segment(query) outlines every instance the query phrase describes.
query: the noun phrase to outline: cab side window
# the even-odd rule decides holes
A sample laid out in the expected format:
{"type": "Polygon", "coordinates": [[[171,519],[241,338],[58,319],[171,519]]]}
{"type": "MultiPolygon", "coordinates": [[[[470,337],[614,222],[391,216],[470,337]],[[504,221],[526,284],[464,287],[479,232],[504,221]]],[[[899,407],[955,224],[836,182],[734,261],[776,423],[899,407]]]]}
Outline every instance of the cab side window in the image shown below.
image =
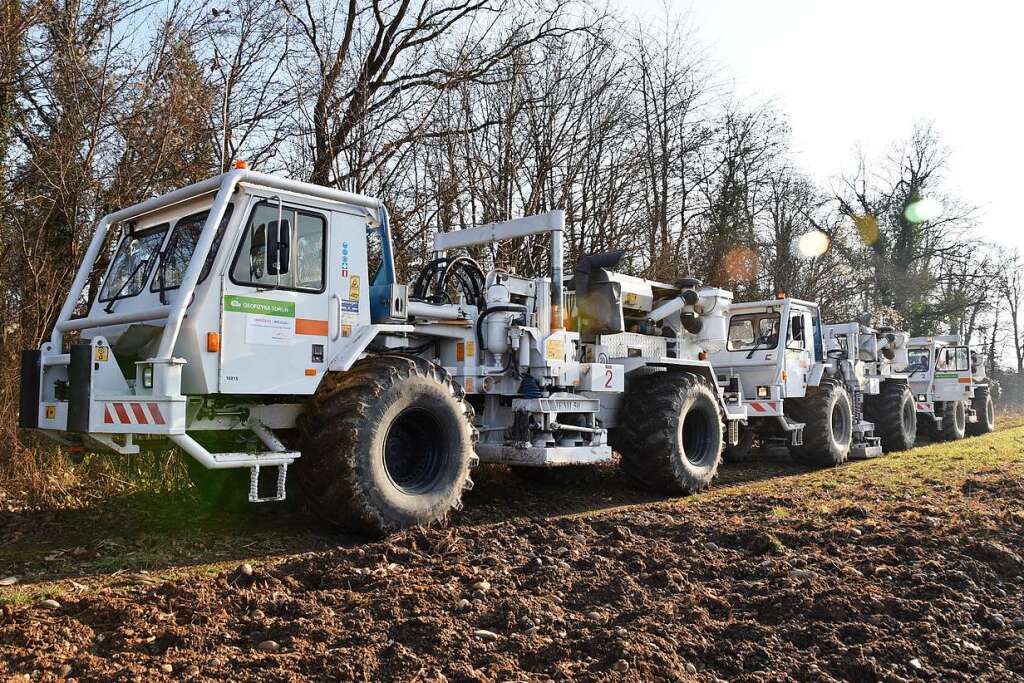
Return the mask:
{"type": "Polygon", "coordinates": [[[279,209],[277,202],[261,202],[253,210],[246,226],[232,266],[231,277],[233,282],[262,288],[320,292],[324,290],[326,219],[320,214],[285,205],[279,209]]]}
{"type": "Polygon", "coordinates": [[[789,328],[787,348],[800,350],[806,348],[806,341],[805,318],[803,314],[799,313],[795,313],[791,316],[789,328]]]}

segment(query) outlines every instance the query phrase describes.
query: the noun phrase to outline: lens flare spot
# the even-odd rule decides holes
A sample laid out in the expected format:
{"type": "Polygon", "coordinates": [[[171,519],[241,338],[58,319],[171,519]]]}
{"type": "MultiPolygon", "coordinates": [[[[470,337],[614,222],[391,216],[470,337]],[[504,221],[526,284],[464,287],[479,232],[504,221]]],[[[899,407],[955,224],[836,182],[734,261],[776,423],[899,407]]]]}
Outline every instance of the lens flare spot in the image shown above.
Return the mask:
{"type": "Polygon", "coordinates": [[[932,220],[940,215],[942,211],[942,206],[937,200],[930,198],[924,198],[907,205],[904,212],[904,216],[908,222],[915,224],[926,222],[932,220]]]}
{"type": "Polygon", "coordinates": [[[873,244],[878,240],[879,234],[879,225],[876,217],[869,214],[854,217],[854,224],[862,243],[869,246],[873,244]]]}
{"type": "Polygon", "coordinates": [[[811,230],[796,238],[795,251],[796,255],[801,258],[808,259],[819,257],[825,254],[831,245],[831,240],[829,236],[820,230],[811,230]]]}
{"type": "Polygon", "coordinates": [[[726,254],[724,264],[725,273],[729,281],[740,282],[751,282],[755,280],[759,272],[760,265],[758,257],[755,251],[748,247],[739,246],[731,248],[726,254]]]}

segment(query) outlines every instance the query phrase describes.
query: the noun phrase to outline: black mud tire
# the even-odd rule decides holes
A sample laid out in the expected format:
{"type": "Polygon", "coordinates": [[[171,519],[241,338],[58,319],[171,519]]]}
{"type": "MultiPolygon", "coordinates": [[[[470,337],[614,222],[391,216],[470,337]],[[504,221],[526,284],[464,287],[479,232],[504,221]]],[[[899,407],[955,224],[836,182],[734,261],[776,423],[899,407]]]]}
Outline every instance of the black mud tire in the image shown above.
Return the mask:
{"type": "Polygon", "coordinates": [[[914,396],[908,384],[904,382],[894,381],[884,381],[881,386],[879,394],[865,397],[864,410],[866,419],[875,425],[874,434],[880,437],[882,449],[885,453],[909,450],[915,446],[918,422],[914,396]]]}
{"type": "Polygon", "coordinates": [[[966,401],[943,401],[937,412],[941,417],[942,426],[937,438],[942,441],[955,441],[962,440],[966,434],[966,401]]]}
{"type": "Polygon", "coordinates": [[[734,446],[726,445],[723,452],[723,461],[729,464],[744,463],[753,460],[756,454],[755,447],[756,433],[749,429],[741,427],[740,430],[737,444],[734,446]]]}
{"type": "Polygon", "coordinates": [[[975,388],[975,395],[972,401],[972,407],[977,415],[977,422],[967,424],[966,429],[969,436],[977,436],[993,432],[995,428],[995,408],[990,389],[987,385],[980,385],[975,388]]]}
{"type": "Polygon", "coordinates": [[[298,423],[303,455],[292,468],[311,510],[331,524],[371,535],[383,535],[391,531],[443,521],[452,510],[460,508],[463,491],[471,488],[470,470],[478,461],[473,449],[478,435],[473,425],[474,412],[463,392],[444,369],[420,358],[397,355],[380,355],[359,361],[348,372],[328,373],[298,423]]]}
{"type": "Polygon", "coordinates": [[[724,443],[723,424],[716,391],[706,380],[691,372],[659,372],[631,380],[620,409],[619,424],[611,433],[611,445],[620,455],[620,466],[625,473],[646,489],[669,494],[686,494],[700,491],[708,487],[717,474],[724,443]]]}
{"type": "Polygon", "coordinates": [[[784,410],[790,419],[804,424],[803,433],[803,444],[799,446],[790,445],[789,449],[792,459],[802,465],[814,467],[838,466],[847,460],[852,442],[853,412],[849,394],[840,382],[825,377],[817,387],[809,387],[805,398],[786,399],[784,410]]]}

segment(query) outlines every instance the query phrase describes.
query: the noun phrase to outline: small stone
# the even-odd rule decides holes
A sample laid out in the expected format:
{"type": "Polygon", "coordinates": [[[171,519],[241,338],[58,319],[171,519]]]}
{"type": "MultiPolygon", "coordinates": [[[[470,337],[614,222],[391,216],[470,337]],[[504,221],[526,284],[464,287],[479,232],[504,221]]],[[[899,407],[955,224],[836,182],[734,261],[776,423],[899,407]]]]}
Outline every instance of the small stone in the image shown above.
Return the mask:
{"type": "Polygon", "coordinates": [[[173,666],[168,663],[164,663],[160,668],[162,672],[166,674],[170,674],[173,673],[173,666]]]}
{"type": "Polygon", "coordinates": [[[694,675],[698,672],[696,666],[692,663],[688,663],[684,666],[688,674],[694,675]]]}
{"type": "Polygon", "coordinates": [[[540,557],[535,557],[532,562],[533,565],[537,567],[542,567],[544,563],[542,558],[540,557]]]}
{"type": "Polygon", "coordinates": [[[253,620],[262,621],[265,617],[265,613],[261,610],[257,609],[250,612],[250,616],[253,620]]]}
{"type": "Polygon", "coordinates": [[[257,648],[261,651],[266,652],[276,652],[280,650],[280,644],[273,640],[264,640],[258,644],[257,648]]]}
{"type": "Polygon", "coordinates": [[[992,629],[1001,629],[1005,628],[1006,624],[1006,620],[1002,615],[993,613],[989,617],[989,623],[992,629]]]}
{"type": "Polygon", "coordinates": [[[570,552],[568,548],[564,546],[560,547],[555,551],[557,555],[561,556],[562,555],[568,554],[570,552]]]}
{"type": "Polygon", "coordinates": [[[251,577],[254,573],[254,569],[252,565],[248,563],[244,563],[239,566],[238,570],[240,575],[247,577],[251,577]]]}
{"type": "Polygon", "coordinates": [[[218,667],[223,665],[223,661],[220,659],[215,657],[208,660],[208,665],[211,667],[218,667]]]}
{"type": "Polygon", "coordinates": [[[68,664],[64,664],[59,671],[59,675],[63,678],[69,677],[72,672],[72,666],[68,664]]]}
{"type": "Polygon", "coordinates": [[[535,635],[539,633],[539,627],[535,625],[530,627],[524,632],[528,635],[535,635]]]}
{"type": "Polygon", "coordinates": [[[52,610],[59,609],[61,606],[59,602],[53,599],[44,599],[36,603],[36,607],[43,609],[48,609],[52,610]]]}
{"type": "Polygon", "coordinates": [[[854,537],[858,537],[862,536],[863,532],[858,528],[856,527],[851,527],[849,530],[850,534],[854,537]]]}
{"type": "Polygon", "coordinates": [[[487,580],[482,580],[477,582],[472,585],[473,591],[486,592],[491,588],[491,584],[487,580]]]}
{"type": "Polygon", "coordinates": [[[470,608],[471,602],[467,599],[463,598],[457,602],[456,607],[459,610],[465,610],[470,608]]]}
{"type": "Polygon", "coordinates": [[[793,569],[788,572],[789,577],[799,580],[809,581],[817,577],[817,575],[813,570],[799,569],[793,569]]]}
{"type": "Polygon", "coordinates": [[[626,638],[630,635],[627,629],[621,627],[617,629],[616,630],[616,635],[621,638],[626,638]]]}
{"type": "Polygon", "coordinates": [[[909,661],[911,667],[917,670],[922,670],[923,666],[922,662],[918,658],[914,658],[909,661]]]}
{"type": "Polygon", "coordinates": [[[13,575],[0,579],[0,586],[10,586],[16,584],[21,578],[17,576],[13,575]]]}
{"type": "Polygon", "coordinates": [[[1024,630],[1024,618],[1019,617],[1012,620],[1012,627],[1017,630],[1024,630]]]}
{"type": "Polygon", "coordinates": [[[497,633],[488,630],[482,629],[478,629],[474,631],[474,635],[482,640],[488,642],[492,642],[497,641],[499,637],[497,633]]]}
{"type": "Polygon", "coordinates": [[[622,673],[626,673],[629,669],[629,662],[624,659],[619,659],[612,665],[612,669],[617,672],[622,673]]]}
{"type": "Polygon", "coordinates": [[[591,611],[586,614],[587,618],[593,621],[604,621],[604,616],[600,612],[596,611],[591,611]]]}
{"type": "Polygon", "coordinates": [[[558,568],[564,571],[567,571],[571,569],[570,565],[566,562],[565,561],[559,560],[556,565],[558,568]]]}

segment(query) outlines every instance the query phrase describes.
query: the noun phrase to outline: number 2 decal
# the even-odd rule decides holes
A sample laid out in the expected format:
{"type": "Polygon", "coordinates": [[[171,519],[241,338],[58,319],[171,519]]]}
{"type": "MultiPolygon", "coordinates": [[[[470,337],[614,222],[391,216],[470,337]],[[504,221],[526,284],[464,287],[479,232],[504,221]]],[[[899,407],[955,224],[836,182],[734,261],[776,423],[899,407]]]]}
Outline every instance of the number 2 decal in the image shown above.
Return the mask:
{"type": "Polygon", "coordinates": [[[606,369],[606,379],[605,388],[613,388],[612,382],[613,380],[614,374],[611,369],[606,369]]]}

